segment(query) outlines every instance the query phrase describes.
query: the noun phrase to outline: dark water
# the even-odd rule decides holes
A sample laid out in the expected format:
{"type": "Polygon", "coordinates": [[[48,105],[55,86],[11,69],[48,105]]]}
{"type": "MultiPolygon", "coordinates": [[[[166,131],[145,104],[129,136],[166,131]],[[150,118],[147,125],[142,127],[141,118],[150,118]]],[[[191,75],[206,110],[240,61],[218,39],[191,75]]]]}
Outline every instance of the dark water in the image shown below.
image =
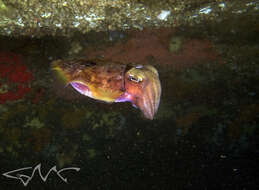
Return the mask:
{"type": "Polygon", "coordinates": [[[241,30],[231,37],[222,32],[209,30],[201,34],[197,28],[192,29],[182,29],[146,30],[142,31],[149,40],[138,38],[139,33],[114,31],[102,33],[92,33],[84,36],[78,35],[71,39],[63,38],[46,37],[39,39],[1,37],[0,42],[0,157],[1,174],[18,169],[24,169],[9,174],[12,178],[1,175],[0,189],[143,189],[258,189],[259,157],[258,143],[259,125],[259,55],[258,36],[255,31],[245,34],[241,30]],[[62,58],[84,56],[93,58],[89,55],[121,60],[124,55],[129,55],[128,60],[138,61],[138,59],[155,66],[159,73],[162,86],[161,104],[154,120],[146,120],[139,110],[134,108],[128,103],[106,104],[80,95],[69,86],[65,87],[57,83],[50,69],[51,61],[62,58]],[[139,47],[141,43],[145,47],[141,47],[134,52],[131,47],[139,47]],[[21,179],[29,181],[25,188],[21,179]],[[118,53],[120,47],[127,47],[118,53]],[[67,178],[67,183],[63,181],[62,177],[67,178]],[[194,31],[187,33],[183,35],[183,31],[194,31]],[[103,52],[96,55],[92,52],[103,52]],[[143,56],[139,58],[139,50],[143,56]],[[118,42],[124,45],[117,46],[118,42]]]}

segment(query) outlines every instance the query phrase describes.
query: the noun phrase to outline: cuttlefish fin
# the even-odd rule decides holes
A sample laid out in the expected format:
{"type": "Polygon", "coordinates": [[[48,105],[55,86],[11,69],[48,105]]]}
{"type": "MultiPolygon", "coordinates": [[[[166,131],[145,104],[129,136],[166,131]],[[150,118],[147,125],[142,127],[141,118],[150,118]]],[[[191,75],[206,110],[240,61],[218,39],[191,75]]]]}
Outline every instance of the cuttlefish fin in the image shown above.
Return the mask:
{"type": "Polygon", "coordinates": [[[70,81],[71,86],[80,93],[86,96],[91,97],[92,97],[92,94],[89,87],[86,85],[80,82],[76,81],[72,81],[71,83],[70,81]]]}

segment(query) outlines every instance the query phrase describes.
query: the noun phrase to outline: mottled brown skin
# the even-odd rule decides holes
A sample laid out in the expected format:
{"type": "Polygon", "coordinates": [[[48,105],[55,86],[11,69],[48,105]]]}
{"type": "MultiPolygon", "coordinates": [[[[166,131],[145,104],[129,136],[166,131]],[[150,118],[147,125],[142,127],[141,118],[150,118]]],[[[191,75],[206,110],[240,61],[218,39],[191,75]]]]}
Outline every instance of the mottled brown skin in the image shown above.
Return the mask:
{"type": "Polygon", "coordinates": [[[157,70],[152,65],[139,65],[115,63],[114,62],[99,60],[91,61],[83,59],[76,59],[78,60],[64,61],[60,60],[54,61],[52,66],[53,70],[57,70],[67,83],[70,83],[73,87],[81,93],[92,98],[108,102],[119,102],[130,101],[134,105],[142,110],[146,118],[153,119],[159,105],[161,92],[161,86],[157,70]],[[81,84],[78,86],[73,86],[75,84],[81,84]]]}
{"type": "Polygon", "coordinates": [[[125,92],[124,83],[124,73],[126,65],[121,64],[117,63],[98,60],[91,61],[83,59],[77,59],[79,60],[74,60],[63,62],[61,59],[53,63],[62,70],[68,82],[75,81],[79,81],[85,84],[90,87],[90,88],[93,93],[93,98],[109,102],[113,102],[117,98],[125,92]]]}

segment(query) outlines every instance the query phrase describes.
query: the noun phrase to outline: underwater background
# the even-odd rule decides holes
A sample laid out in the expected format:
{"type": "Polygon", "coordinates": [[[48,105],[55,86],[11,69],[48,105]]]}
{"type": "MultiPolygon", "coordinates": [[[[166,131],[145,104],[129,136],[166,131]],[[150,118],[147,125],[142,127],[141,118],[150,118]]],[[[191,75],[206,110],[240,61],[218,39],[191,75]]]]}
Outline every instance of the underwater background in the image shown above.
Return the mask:
{"type": "Polygon", "coordinates": [[[259,188],[259,138],[259,25],[258,2],[254,1],[257,8],[255,14],[244,14],[238,17],[229,17],[220,22],[185,25],[178,27],[145,27],[140,29],[92,31],[85,34],[75,31],[72,36],[46,35],[38,37],[28,36],[0,36],[0,182],[0,189],[152,189],[234,189],[251,190],[259,188]],[[106,103],[91,99],[76,92],[71,86],[60,83],[51,70],[51,62],[58,59],[70,58],[83,57],[90,60],[99,58],[126,63],[152,64],[158,71],[162,89],[160,105],[153,120],[146,119],[139,109],[132,107],[130,103],[106,103]],[[33,175],[34,168],[40,165],[42,175],[46,175],[54,165],[59,170],[72,167],[81,169],[62,172],[62,176],[67,178],[67,183],[53,170],[44,182],[37,169],[33,175]],[[12,173],[16,178],[6,177],[3,173],[27,167],[26,170],[12,173]],[[32,177],[25,187],[21,179],[27,180],[28,176],[32,177]]]}

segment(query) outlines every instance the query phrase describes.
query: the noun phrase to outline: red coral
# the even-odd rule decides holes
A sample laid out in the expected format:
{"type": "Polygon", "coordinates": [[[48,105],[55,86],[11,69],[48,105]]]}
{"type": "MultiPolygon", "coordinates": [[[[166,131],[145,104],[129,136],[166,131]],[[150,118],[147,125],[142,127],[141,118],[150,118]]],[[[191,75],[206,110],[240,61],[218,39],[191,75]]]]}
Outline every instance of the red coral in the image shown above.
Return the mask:
{"type": "MultiPolygon", "coordinates": [[[[26,65],[23,64],[20,56],[13,53],[4,52],[0,52],[0,80],[5,78],[7,84],[11,86],[15,86],[17,87],[4,93],[0,94],[0,104],[2,104],[6,102],[7,101],[12,101],[17,100],[22,98],[31,90],[29,86],[29,83],[33,80],[33,76],[31,72],[27,69],[26,65]]],[[[1,83],[0,86],[1,88],[1,83]]]]}
{"type": "Polygon", "coordinates": [[[130,39],[125,43],[117,43],[111,47],[106,48],[103,50],[98,50],[89,48],[86,52],[87,56],[91,59],[102,56],[106,59],[110,60],[123,62],[148,63],[148,58],[153,57],[160,64],[166,64],[174,67],[180,69],[188,67],[197,63],[204,62],[204,63],[218,59],[217,53],[213,46],[212,42],[208,40],[194,39],[189,38],[184,40],[182,46],[182,51],[178,53],[169,52],[168,47],[168,43],[170,39],[175,33],[173,29],[162,28],[158,29],[145,29],[142,31],[133,31],[129,32],[130,39]]]}

